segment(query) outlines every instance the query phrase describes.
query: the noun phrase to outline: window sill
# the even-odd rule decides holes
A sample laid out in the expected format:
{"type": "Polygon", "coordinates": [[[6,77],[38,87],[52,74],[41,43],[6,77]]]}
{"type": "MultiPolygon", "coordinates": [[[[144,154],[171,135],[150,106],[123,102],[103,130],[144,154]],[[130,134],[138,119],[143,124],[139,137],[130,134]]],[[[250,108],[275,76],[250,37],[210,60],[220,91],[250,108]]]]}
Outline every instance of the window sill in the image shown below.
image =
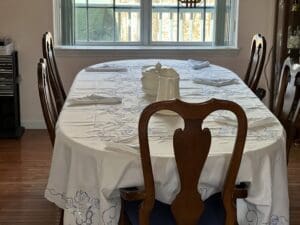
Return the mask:
{"type": "Polygon", "coordinates": [[[136,52],[143,53],[141,52],[150,53],[167,53],[165,54],[171,53],[175,51],[183,53],[198,52],[203,54],[212,55],[229,55],[234,56],[239,54],[240,49],[236,47],[210,47],[200,46],[202,47],[194,46],[55,46],[55,53],[59,56],[84,56],[82,55],[91,56],[99,56],[105,54],[116,55],[132,53],[136,52]]]}

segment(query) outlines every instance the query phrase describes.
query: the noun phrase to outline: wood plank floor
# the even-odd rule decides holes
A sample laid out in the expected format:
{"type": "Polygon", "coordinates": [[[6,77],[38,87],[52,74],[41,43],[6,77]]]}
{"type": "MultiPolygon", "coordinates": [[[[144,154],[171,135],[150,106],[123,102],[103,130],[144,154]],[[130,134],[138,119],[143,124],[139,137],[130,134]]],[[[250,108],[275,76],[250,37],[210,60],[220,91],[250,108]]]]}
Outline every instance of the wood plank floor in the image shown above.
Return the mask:
{"type": "MultiPolygon", "coordinates": [[[[0,225],[55,225],[59,223],[59,212],[58,208],[44,198],[44,191],[47,181],[51,157],[51,146],[46,130],[30,130],[25,133],[21,140],[0,140],[0,225]]],[[[300,225],[300,219],[300,149],[292,151],[289,166],[289,185],[291,208],[291,225],[300,225]]]]}
{"type": "Polygon", "coordinates": [[[44,197],[44,191],[46,186],[51,157],[51,144],[46,131],[34,130],[36,131],[26,131],[24,135],[20,141],[13,140],[0,140],[0,225],[52,225],[59,224],[58,221],[59,214],[58,209],[55,205],[47,201],[44,197]]]}

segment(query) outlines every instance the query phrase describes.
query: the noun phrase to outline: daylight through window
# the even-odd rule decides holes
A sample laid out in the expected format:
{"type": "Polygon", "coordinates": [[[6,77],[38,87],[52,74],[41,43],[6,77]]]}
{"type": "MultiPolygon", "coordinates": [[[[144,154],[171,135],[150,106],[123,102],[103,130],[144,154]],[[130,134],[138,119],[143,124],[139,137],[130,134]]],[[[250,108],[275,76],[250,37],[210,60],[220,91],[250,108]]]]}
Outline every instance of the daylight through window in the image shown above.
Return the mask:
{"type": "Polygon", "coordinates": [[[61,23],[60,30],[62,44],[67,45],[173,45],[231,46],[236,44],[236,16],[237,0],[203,0],[198,4],[196,8],[186,8],[175,0],[69,0],[60,0],[61,23]]]}

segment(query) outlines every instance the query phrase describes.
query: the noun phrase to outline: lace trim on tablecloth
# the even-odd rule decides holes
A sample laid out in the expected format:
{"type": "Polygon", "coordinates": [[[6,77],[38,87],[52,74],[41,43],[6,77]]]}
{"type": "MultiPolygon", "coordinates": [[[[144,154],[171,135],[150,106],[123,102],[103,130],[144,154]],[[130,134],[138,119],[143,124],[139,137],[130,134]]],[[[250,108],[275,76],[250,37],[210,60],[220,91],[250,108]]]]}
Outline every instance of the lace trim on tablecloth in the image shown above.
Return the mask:
{"type": "MultiPolygon", "coordinates": [[[[76,191],[73,197],[67,197],[65,193],[60,193],[55,191],[55,189],[46,189],[46,192],[53,197],[63,201],[64,205],[64,209],[69,211],[73,215],[76,225],[91,225],[95,224],[94,217],[100,208],[100,200],[97,198],[91,198],[88,193],[82,190],[76,191]]],[[[247,223],[247,225],[287,225],[290,223],[286,217],[278,215],[272,215],[268,222],[260,222],[259,216],[259,212],[256,207],[251,205],[252,204],[247,204],[247,211],[245,215],[245,220],[247,223]]],[[[116,212],[119,203],[116,202],[107,209],[103,211],[101,219],[104,225],[111,225],[118,222],[116,216],[116,212]]],[[[202,191],[206,191],[205,187],[202,191]]]]}

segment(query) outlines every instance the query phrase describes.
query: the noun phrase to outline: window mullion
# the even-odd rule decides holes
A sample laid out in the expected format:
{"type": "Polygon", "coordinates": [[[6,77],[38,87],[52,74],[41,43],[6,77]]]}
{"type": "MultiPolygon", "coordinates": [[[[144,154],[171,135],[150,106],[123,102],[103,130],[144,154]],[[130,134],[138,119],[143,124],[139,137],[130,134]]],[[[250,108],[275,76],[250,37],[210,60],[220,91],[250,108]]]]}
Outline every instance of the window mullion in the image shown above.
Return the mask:
{"type": "Polygon", "coordinates": [[[113,39],[115,43],[116,41],[116,5],[115,0],[113,0],[113,32],[114,30],[113,35],[113,39]]]}
{"type": "Polygon", "coordinates": [[[225,43],[224,44],[225,30],[225,17],[226,5],[226,1],[222,0],[217,0],[216,9],[216,18],[215,41],[215,45],[219,46],[223,46],[225,43]]]}
{"type": "Polygon", "coordinates": [[[152,27],[151,25],[152,19],[151,21],[152,7],[152,1],[150,0],[141,0],[141,44],[144,45],[148,45],[150,44],[151,36],[151,31],[152,27]]]}
{"type": "Polygon", "coordinates": [[[89,43],[90,39],[90,33],[89,18],[89,0],[86,0],[86,12],[87,18],[86,16],[87,31],[87,40],[89,43]]]}
{"type": "Polygon", "coordinates": [[[179,4],[179,0],[177,3],[177,40],[175,41],[179,42],[180,39],[179,34],[181,33],[180,26],[180,13],[179,4]]]}
{"type": "Polygon", "coordinates": [[[201,41],[205,42],[206,40],[206,0],[204,0],[203,16],[203,40],[201,41]]]}

